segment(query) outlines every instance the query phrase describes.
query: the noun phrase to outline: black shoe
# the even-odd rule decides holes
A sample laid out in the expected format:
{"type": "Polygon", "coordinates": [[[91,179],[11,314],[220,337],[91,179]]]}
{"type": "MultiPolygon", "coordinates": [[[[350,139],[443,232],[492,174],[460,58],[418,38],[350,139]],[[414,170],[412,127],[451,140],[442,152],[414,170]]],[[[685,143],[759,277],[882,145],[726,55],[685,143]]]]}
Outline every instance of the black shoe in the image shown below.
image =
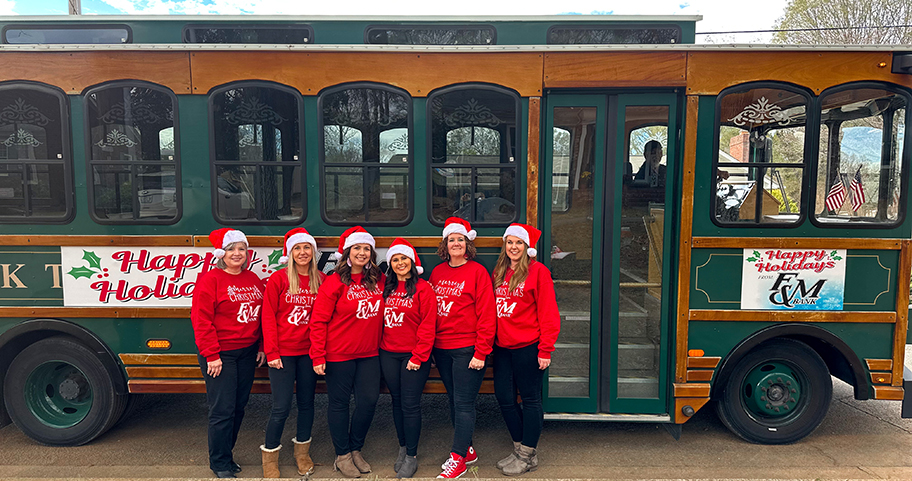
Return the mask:
{"type": "Polygon", "coordinates": [[[242,471],[242,469],[240,465],[235,462],[233,462],[232,461],[230,470],[234,473],[238,473],[242,471]]]}
{"type": "Polygon", "coordinates": [[[227,470],[225,471],[213,471],[213,474],[214,472],[216,478],[236,478],[236,477],[233,471],[227,470]]]}

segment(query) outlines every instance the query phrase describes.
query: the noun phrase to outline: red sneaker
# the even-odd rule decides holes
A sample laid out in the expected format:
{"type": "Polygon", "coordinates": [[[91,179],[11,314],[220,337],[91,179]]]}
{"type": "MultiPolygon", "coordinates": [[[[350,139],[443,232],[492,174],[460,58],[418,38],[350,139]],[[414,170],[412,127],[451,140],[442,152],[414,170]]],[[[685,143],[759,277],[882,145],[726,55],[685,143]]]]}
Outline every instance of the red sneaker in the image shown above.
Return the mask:
{"type": "Polygon", "coordinates": [[[443,471],[436,477],[438,478],[453,479],[461,477],[467,470],[465,459],[461,456],[455,453],[451,453],[450,457],[444,464],[443,471]]]}
{"type": "Polygon", "coordinates": [[[472,464],[476,462],[478,458],[477,454],[472,446],[470,445],[468,449],[467,453],[464,459],[465,460],[465,464],[468,465],[472,464]]]}

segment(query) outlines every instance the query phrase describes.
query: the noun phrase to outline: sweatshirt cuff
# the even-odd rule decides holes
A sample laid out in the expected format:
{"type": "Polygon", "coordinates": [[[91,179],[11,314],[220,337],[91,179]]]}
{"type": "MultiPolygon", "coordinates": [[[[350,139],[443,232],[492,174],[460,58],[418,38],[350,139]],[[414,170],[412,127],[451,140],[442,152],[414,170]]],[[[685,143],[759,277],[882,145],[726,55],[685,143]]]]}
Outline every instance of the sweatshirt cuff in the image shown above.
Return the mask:
{"type": "Polygon", "coordinates": [[[313,366],[315,367],[319,365],[324,364],[326,363],[325,358],[326,357],[315,357],[317,358],[313,358],[313,366]]]}
{"type": "Polygon", "coordinates": [[[551,352],[549,352],[539,351],[538,356],[539,358],[544,359],[551,359],[551,352]]]}
{"type": "Polygon", "coordinates": [[[485,361],[487,357],[487,354],[483,353],[476,349],[474,352],[473,357],[480,360],[485,361]]]}
{"type": "Polygon", "coordinates": [[[274,353],[266,353],[267,358],[267,362],[271,362],[280,359],[280,354],[276,352],[274,353]]]}
{"type": "Polygon", "coordinates": [[[420,365],[424,362],[418,356],[414,355],[409,359],[409,362],[420,365]]]}
{"type": "Polygon", "coordinates": [[[215,361],[220,359],[220,353],[216,353],[205,357],[208,363],[209,362],[215,361]]]}

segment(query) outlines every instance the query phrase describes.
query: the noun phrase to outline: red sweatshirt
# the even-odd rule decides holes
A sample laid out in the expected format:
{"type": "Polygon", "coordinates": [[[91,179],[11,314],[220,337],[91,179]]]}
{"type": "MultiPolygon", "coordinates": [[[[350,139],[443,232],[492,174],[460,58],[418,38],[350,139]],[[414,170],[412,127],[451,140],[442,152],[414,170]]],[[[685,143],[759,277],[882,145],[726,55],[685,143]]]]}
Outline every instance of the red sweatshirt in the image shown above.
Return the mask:
{"type": "MultiPolygon", "coordinates": [[[[288,273],[283,269],[271,275],[266,285],[265,295],[263,304],[262,325],[265,353],[269,362],[284,356],[298,356],[310,354],[310,316],[317,294],[309,292],[309,276],[297,275],[300,289],[298,294],[289,294],[288,273]]],[[[321,280],[326,277],[323,273],[319,273],[321,280]]]]}
{"type": "Polygon", "coordinates": [[[411,352],[412,356],[410,361],[416,364],[420,364],[428,360],[434,344],[437,315],[437,301],[433,290],[428,282],[419,278],[416,285],[416,291],[411,298],[406,298],[405,283],[399,282],[398,289],[385,300],[384,317],[384,326],[380,346],[385,351],[398,353],[411,352]]]}
{"type": "Polygon", "coordinates": [[[200,354],[210,361],[220,359],[219,352],[249,347],[260,339],[260,311],[262,306],[264,289],[263,282],[252,272],[247,269],[236,275],[230,274],[220,269],[213,269],[197,277],[192,299],[191,317],[196,343],[200,354]]]}
{"type": "Polygon", "coordinates": [[[351,285],[347,286],[342,282],[339,275],[335,273],[326,277],[320,288],[314,304],[310,325],[311,329],[310,337],[311,341],[310,356],[315,366],[329,362],[338,362],[374,356],[378,355],[382,327],[383,307],[382,287],[386,279],[382,274],[374,291],[369,291],[361,285],[362,274],[352,275],[351,285]]]}
{"type": "Polygon", "coordinates": [[[475,346],[474,358],[484,360],[492,351],[496,323],[494,294],[490,276],[482,265],[474,261],[468,261],[467,263],[455,268],[446,263],[441,264],[434,268],[430,278],[430,282],[437,296],[437,329],[434,347],[444,349],[455,349],[475,346]]]}
{"type": "Polygon", "coordinates": [[[541,263],[533,260],[530,264],[527,278],[516,287],[512,292],[508,292],[509,281],[515,272],[508,268],[504,282],[495,291],[497,310],[497,325],[496,344],[501,347],[512,349],[522,348],[538,342],[538,358],[550,359],[560,330],[560,320],[554,287],[550,271],[541,263]]]}

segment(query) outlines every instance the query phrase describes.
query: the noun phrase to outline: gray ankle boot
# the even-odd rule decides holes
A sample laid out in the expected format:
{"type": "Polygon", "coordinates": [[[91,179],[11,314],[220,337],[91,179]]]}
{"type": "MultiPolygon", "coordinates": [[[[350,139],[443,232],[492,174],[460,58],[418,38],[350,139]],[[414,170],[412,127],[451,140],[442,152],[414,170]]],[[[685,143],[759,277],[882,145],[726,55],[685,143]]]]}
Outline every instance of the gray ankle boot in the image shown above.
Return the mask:
{"type": "Polygon", "coordinates": [[[413,477],[418,467],[417,456],[410,456],[406,455],[404,460],[400,468],[397,472],[397,478],[409,478],[413,477]]]}
{"type": "Polygon", "coordinates": [[[496,463],[496,467],[501,470],[514,459],[516,451],[517,453],[522,443],[514,441],[513,444],[514,450],[506,457],[502,459],[496,463]]]}
{"type": "Polygon", "coordinates": [[[407,448],[404,446],[400,446],[397,458],[394,464],[394,471],[398,473],[404,461],[407,454],[407,448]]]}
{"type": "Polygon", "coordinates": [[[532,459],[537,455],[536,449],[522,445],[515,454],[514,459],[503,468],[503,474],[510,476],[520,475],[526,472],[537,470],[537,464],[533,465],[532,459]]]}

